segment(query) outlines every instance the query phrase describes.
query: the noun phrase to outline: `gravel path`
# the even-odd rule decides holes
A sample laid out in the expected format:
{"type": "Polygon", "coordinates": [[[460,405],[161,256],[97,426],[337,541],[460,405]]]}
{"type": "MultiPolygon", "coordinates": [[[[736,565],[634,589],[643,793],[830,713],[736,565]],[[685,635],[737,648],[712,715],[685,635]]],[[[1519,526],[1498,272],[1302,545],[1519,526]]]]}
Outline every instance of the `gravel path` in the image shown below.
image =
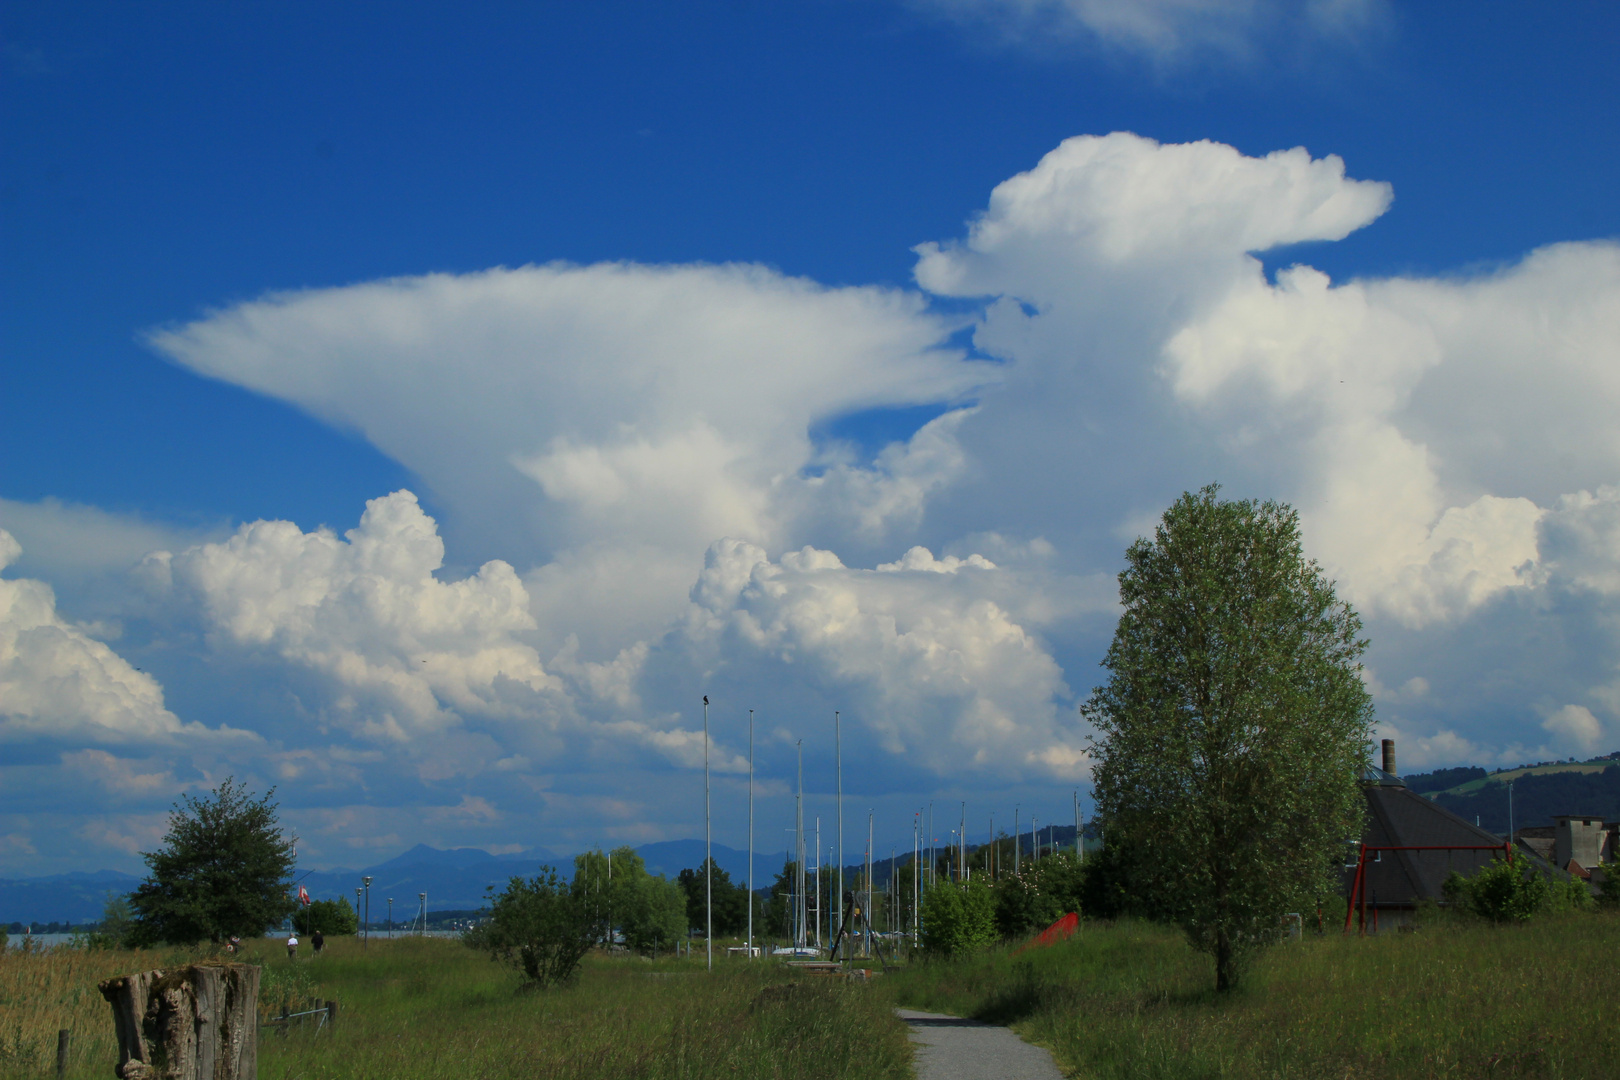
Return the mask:
{"type": "Polygon", "coordinates": [[[916,1060],[918,1080],[1064,1080],[1047,1050],[1026,1043],[1009,1029],[957,1017],[897,1008],[896,1013],[908,1026],[910,1040],[917,1045],[916,1060]]]}

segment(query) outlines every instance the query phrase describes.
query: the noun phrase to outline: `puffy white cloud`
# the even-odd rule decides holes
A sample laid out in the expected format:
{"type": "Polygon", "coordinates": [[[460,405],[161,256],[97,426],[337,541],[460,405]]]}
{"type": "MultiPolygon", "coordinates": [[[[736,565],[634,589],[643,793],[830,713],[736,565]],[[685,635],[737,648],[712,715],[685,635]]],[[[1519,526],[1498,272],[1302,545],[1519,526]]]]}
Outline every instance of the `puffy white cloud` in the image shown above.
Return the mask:
{"type": "Polygon", "coordinates": [[[1573,750],[1585,755],[1605,749],[1603,745],[1607,733],[1605,727],[1587,707],[1571,704],[1566,704],[1549,715],[1540,725],[1555,738],[1559,744],[1567,750],[1573,750]]]}
{"type": "Polygon", "coordinates": [[[789,680],[804,683],[829,700],[845,702],[850,724],[870,733],[884,752],[943,775],[1017,776],[1025,772],[1060,777],[1078,776],[1083,764],[1079,729],[1059,718],[1058,701],[1069,694],[1060,669],[1041,642],[997,598],[1005,574],[979,555],[938,561],[927,549],[913,548],[901,561],[872,570],[847,569],[834,553],[807,547],[772,561],[763,550],[742,540],[717,542],[692,593],[693,606],[680,641],[698,665],[742,668],[763,686],[789,680]]]}
{"type": "Polygon", "coordinates": [[[1205,317],[1182,328],[1165,348],[1179,395],[1208,410],[1250,441],[1238,454],[1290,446],[1294,481],[1314,551],[1344,580],[1356,602],[1417,625],[1471,611],[1500,590],[1532,583],[1545,504],[1558,497],[1558,474],[1589,482],[1620,475],[1613,416],[1620,403],[1615,371],[1620,349],[1620,247],[1596,243],[1544,249],[1517,265],[1483,278],[1448,282],[1402,279],[1331,286],[1324,274],[1300,266],[1280,274],[1274,286],[1252,273],[1205,317]]]}
{"type": "Polygon", "coordinates": [[[434,576],[443,564],[444,547],[434,522],[408,491],[370,500],[358,526],[340,538],[324,528],[308,534],[289,521],[261,521],[244,525],[229,540],[153,557],[169,564],[177,582],[197,592],[213,626],[237,645],[263,649],[326,674],[341,691],[327,716],[369,738],[400,742],[456,724],[459,715],[532,716],[534,696],[560,691],[560,682],[545,671],[535,650],[514,636],[535,626],[523,584],[509,564],[494,560],[463,581],[445,582],[434,576]]]}
{"type": "MultiPolygon", "coordinates": [[[[0,579],[0,739],[11,741],[28,738],[114,743],[168,741],[182,734],[204,735],[201,725],[185,725],[165,707],[163,690],[151,675],[138,671],[110,648],[58,615],[54,593],[46,583],[29,579],[0,579]]],[[[0,571],[17,560],[23,549],[10,533],[0,528],[0,571]]]]}

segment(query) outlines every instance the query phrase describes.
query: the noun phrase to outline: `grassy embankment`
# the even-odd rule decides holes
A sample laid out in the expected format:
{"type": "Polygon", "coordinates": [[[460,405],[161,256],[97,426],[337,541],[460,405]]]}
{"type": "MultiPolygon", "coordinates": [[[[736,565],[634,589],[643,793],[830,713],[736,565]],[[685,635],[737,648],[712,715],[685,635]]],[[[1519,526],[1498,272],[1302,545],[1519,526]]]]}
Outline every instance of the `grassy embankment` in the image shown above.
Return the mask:
{"type": "MultiPolygon", "coordinates": [[[[560,990],[519,993],[512,975],[454,941],[429,939],[374,940],[364,954],[354,940],[331,941],[324,957],[289,962],[276,942],[253,943],[251,958],[265,964],[261,1011],[275,1013],[281,996],[339,1000],[338,1030],[314,1034],[312,1025],[284,1037],[261,1030],[260,1079],[551,1077],[567,1078],[828,1077],[895,1080],[910,1076],[907,1042],[882,995],[865,986],[793,975],[775,962],[719,961],[712,977],[695,961],[591,957],[577,985],[560,990]]],[[[12,950],[0,960],[0,1077],[43,1077],[54,1068],[56,1032],[66,1026],[75,1032],[70,1077],[109,1076],[116,1057],[110,1010],[95,987],[99,979],[184,960],[182,954],[57,952],[25,957],[12,950]]]]}
{"type": "Polygon", "coordinates": [[[1547,917],[1526,926],[1498,927],[1475,923],[1424,926],[1419,932],[1360,938],[1332,934],[1279,945],[1262,956],[1241,989],[1223,999],[1214,994],[1211,960],[1191,951],[1176,931],[1141,923],[1087,926],[1067,944],[1018,954],[1004,949],[954,962],[923,964],[885,979],[886,989],[900,1004],[1011,1025],[1026,1038],[1050,1048],[1066,1071],[1088,1080],[1229,1078],[1233,1080],[1476,1077],[1612,1078],[1620,1075],[1620,1030],[1614,1007],[1620,1000],[1620,915],[1547,917]]]}

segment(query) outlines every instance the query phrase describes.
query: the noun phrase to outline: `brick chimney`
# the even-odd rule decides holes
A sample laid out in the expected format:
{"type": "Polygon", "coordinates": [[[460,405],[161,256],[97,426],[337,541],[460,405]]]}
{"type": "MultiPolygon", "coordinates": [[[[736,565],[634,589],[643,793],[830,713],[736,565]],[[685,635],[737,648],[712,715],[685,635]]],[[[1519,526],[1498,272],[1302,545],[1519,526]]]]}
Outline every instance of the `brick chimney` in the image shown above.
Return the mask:
{"type": "Polygon", "coordinates": [[[1396,768],[1395,744],[1393,739],[1382,739],[1382,767],[1383,771],[1392,775],[1398,775],[1396,768]]]}

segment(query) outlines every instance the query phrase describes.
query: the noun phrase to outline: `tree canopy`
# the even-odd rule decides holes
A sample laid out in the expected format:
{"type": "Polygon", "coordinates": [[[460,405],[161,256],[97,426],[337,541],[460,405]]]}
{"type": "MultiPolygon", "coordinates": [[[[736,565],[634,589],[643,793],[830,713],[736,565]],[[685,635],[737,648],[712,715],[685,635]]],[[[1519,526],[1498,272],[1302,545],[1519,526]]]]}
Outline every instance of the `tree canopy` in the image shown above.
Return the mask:
{"type": "Polygon", "coordinates": [[[694,869],[690,868],[680,871],[677,881],[686,898],[686,916],[692,928],[703,928],[706,924],[707,887],[704,867],[712,867],[713,927],[715,935],[728,935],[740,933],[747,927],[750,900],[746,884],[733,884],[727,871],[706,859],[704,865],[694,869]]]}
{"type": "Polygon", "coordinates": [[[1082,710],[1094,728],[1094,793],[1110,847],[1117,844],[1134,898],[1182,926],[1194,946],[1215,956],[1217,988],[1230,989],[1255,948],[1274,937],[1284,913],[1304,910],[1335,889],[1346,838],[1360,836],[1363,809],[1358,784],[1370,733],[1372,703],[1361,677],[1361,620],[1302,550],[1296,512],[1281,503],[1221,500],[1214,485],[1183,496],[1166,511],[1153,536],[1130,545],[1119,581],[1123,612],[1103,665],[1110,674],[1082,710]]]}
{"type": "Polygon", "coordinates": [[[572,890],[588,908],[601,940],[610,940],[615,930],[622,932],[626,946],[642,953],[656,954],[660,949],[670,948],[687,933],[686,897],[674,881],[647,872],[643,858],[627,845],[605,853],[596,850],[576,856],[572,890]]]}
{"type": "Polygon", "coordinates": [[[287,890],[294,863],[293,845],[279,827],[273,789],[254,800],[245,786],[228,778],[205,799],[184,795],[169,816],[169,830],[159,851],[142,854],[149,868],[148,878],[131,894],[130,903],[137,919],[130,938],[137,943],[222,941],[232,936],[257,937],[290,914],[295,905],[287,890]]]}

